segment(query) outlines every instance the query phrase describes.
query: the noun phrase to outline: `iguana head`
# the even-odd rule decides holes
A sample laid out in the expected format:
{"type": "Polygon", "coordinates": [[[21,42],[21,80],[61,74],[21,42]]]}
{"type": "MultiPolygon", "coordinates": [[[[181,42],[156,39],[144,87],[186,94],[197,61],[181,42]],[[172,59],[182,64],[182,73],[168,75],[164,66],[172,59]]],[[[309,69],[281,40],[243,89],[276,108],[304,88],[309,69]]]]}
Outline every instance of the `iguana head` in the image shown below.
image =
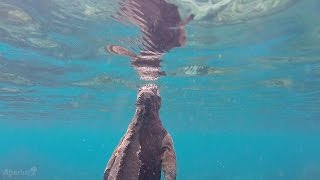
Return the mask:
{"type": "Polygon", "coordinates": [[[161,103],[161,99],[160,94],[158,88],[155,84],[147,84],[145,85],[139,89],[137,97],[136,106],[139,107],[145,108],[145,110],[150,111],[150,110],[154,111],[154,110],[158,111],[160,109],[161,103]]]}

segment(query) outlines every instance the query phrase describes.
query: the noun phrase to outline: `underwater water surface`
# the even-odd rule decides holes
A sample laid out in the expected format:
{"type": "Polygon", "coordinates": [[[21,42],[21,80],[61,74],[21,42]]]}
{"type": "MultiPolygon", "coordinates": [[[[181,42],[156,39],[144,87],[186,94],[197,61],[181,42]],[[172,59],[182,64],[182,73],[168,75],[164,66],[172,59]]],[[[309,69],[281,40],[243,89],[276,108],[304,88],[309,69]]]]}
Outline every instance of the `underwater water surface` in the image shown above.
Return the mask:
{"type": "MultiPolygon", "coordinates": [[[[187,36],[186,46],[173,49],[163,57],[162,68],[168,74],[156,80],[162,99],[160,116],[164,126],[173,137],[178,163],[177,179],[186,180],[205,180],[209,179],[226,180],[320,180],[320,10],[320,0],[210,0],[169,0],[177,5],[182,16],[186,17],[190,13],[195,13],[195,19],[186,26],[187,36]]],[[[117,56],[105,52],[104,47],[109,44],[129,44],[140,35],[138,28],[129,24],[123,24],[110,17],[116,12],[118,4],[116,0],[0,0],[0,179],[37,179],[41,180],[46,179],[102,179],[105,166],[112,152],[125,132],[134,114],[137,89],[146,82],[140,80],[127,57],[117,56]]]]}

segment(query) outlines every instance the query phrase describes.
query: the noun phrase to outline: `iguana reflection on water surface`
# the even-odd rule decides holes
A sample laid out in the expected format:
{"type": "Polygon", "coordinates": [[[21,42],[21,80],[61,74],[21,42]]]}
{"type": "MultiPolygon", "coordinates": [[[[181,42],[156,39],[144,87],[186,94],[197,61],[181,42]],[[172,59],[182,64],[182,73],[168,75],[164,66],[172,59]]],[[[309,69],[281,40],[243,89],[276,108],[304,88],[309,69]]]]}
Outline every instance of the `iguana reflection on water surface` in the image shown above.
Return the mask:
{"type": "Polygon", "coordinates": [[[123,0],[119,2],[120,6],[120,10],[118,12],[114,17],[121,21],[128,21],[135,25],[139,28],[142,33],[142,40],[143,50],[148,52],[150,51],[154,53],[163,53],[167,52],[173,48],[178,47],[185,45],[186,41],[186,36],[184,27],[188,22],[194,18],[194,15],[190,15],[189,17],[184,20],[181,19],[177,6],[173,4],[169,3],[164,0],[123,0]]]}
{"type": "Polygon", "coordinates": [[[167,3],[165,0],[124,0],[120,2],[120,10],[114,18],[121,20],[128,21],[137,26],[138,26],[142,34],[141,42],[142,44],[140,55],[138,55],[121,46],[113,45],[108,46],[106,50],[113,53],[130,57],[132,60],[132,64],[139,74],[141,79],[146,80],[155,80],[166,73],[160,70],[160,64],[162,55],[173,48],[183,46],[186,44],[186,40],[185,25],[193,19],[195,15],[191,15],[182,21],[177,8],[174,4],[167,3]]]}
{"type": "Polygon", "coordinates": [[[176,180],[176,159],[172,139],[168,132],[163,127],[159,115],[159,111],[161,104],[161,98],[157,86],[152,84],[148,84],[139,89],[136,104],[136,111],[131,123],[129,126],[127,131],[121,140],[119,144],[113,153],[107,165],[104,175],[104,180],[160,180],[161,176],[161,171],[162,169],[166,180],[176,180]]]}

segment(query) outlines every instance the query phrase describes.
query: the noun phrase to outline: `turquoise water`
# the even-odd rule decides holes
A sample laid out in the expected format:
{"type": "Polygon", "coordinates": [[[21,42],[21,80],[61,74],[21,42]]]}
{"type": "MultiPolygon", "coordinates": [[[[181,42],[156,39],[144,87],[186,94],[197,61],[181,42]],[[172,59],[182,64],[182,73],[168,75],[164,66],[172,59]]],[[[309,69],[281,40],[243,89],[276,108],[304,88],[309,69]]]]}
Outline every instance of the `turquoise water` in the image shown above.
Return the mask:
{"type": "MultiPolygon", "coordinates": [[[[198,17],[187,26],[187,45],[173,50],[165,55],[162,68],[168,75],[157,80],[162,98],[161,118],[165,127],[172,135],[178,160],[178,179],[265,180],[275,179],[302,180],[316,180],[320,179],[320,32],[320,2],[316,0],[297,0],[283,3],[260,12],[259,9],[249,10],[254,7],[269,7],[261,1],[241,6],[235,3],[247,2],[234,0],[235,11],[230,10],[232,4],[214,18],[210,16],[215,13],[200,8],[205,1],[201,2],[198,8],[190,8],[178,3],[182,15],[190,12],[199,13],[198,17]],[[206,66],[209,72],[188,71],[188,66],[206,66]]],[[[78,1],[46,0],[0,0],[0,179],[67,179],[101,179],[106,164],[113,150],[126,130],[135,110],[136,91],[140,85],[144,84],[130,65],[128,58],[105,53],[103,47],[109,44],[125,44],[139,36],[139,30],[133,26],[121,24],[110,17],[117,10],[116,1],[82,0],[78,1]]]]}

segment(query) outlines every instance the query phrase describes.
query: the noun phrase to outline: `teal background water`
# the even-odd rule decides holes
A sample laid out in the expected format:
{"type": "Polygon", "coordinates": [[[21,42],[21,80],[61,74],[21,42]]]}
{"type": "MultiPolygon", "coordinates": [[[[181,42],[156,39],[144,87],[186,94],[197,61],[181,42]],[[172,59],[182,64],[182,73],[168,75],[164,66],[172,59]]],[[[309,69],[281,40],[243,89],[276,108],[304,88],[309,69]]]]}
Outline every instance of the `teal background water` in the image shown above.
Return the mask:
{"type": "MultiPolygon", "coordinates": [[[[308,0],[291,3],[274,12],[255,17],[250,16],[238,22],[225,21],[221,24],[214,23],[208,19],[195,20],[187,26],[188,40],[186,47],[176,48],[164,57],[163,68],[169,75],[157,80],[162,98],[161,118],[165,127],[172,135],[178,160],[178,179],[198,179],[247,180],[265,179],[312,180],[320,179],[320,25],[320,3],[316,0],[308,0]],[[206,66],[212,70],[209,74],[190,74],[183,68],[192,65],[206,66]]],[[[69,1],[67,5],[58,0],[50,1],[10,1],[0,0],[0,163],[1,179],[101,179],[106,164],[113,150],[126,130],[135,110],[136,91],[144,82],[140,81],[126,57],[115,56],[104,52],[103,47],[110,43],[125,44],[129,42],[127,37],[139,37],[139,31],[133,26],[120,24],[109,17],[116,9],[115,2],[91,1],[69,1]],[[35,176],[18,174],[10,176],[5,171],[28,171],[35,167],[35,176]]]]}

